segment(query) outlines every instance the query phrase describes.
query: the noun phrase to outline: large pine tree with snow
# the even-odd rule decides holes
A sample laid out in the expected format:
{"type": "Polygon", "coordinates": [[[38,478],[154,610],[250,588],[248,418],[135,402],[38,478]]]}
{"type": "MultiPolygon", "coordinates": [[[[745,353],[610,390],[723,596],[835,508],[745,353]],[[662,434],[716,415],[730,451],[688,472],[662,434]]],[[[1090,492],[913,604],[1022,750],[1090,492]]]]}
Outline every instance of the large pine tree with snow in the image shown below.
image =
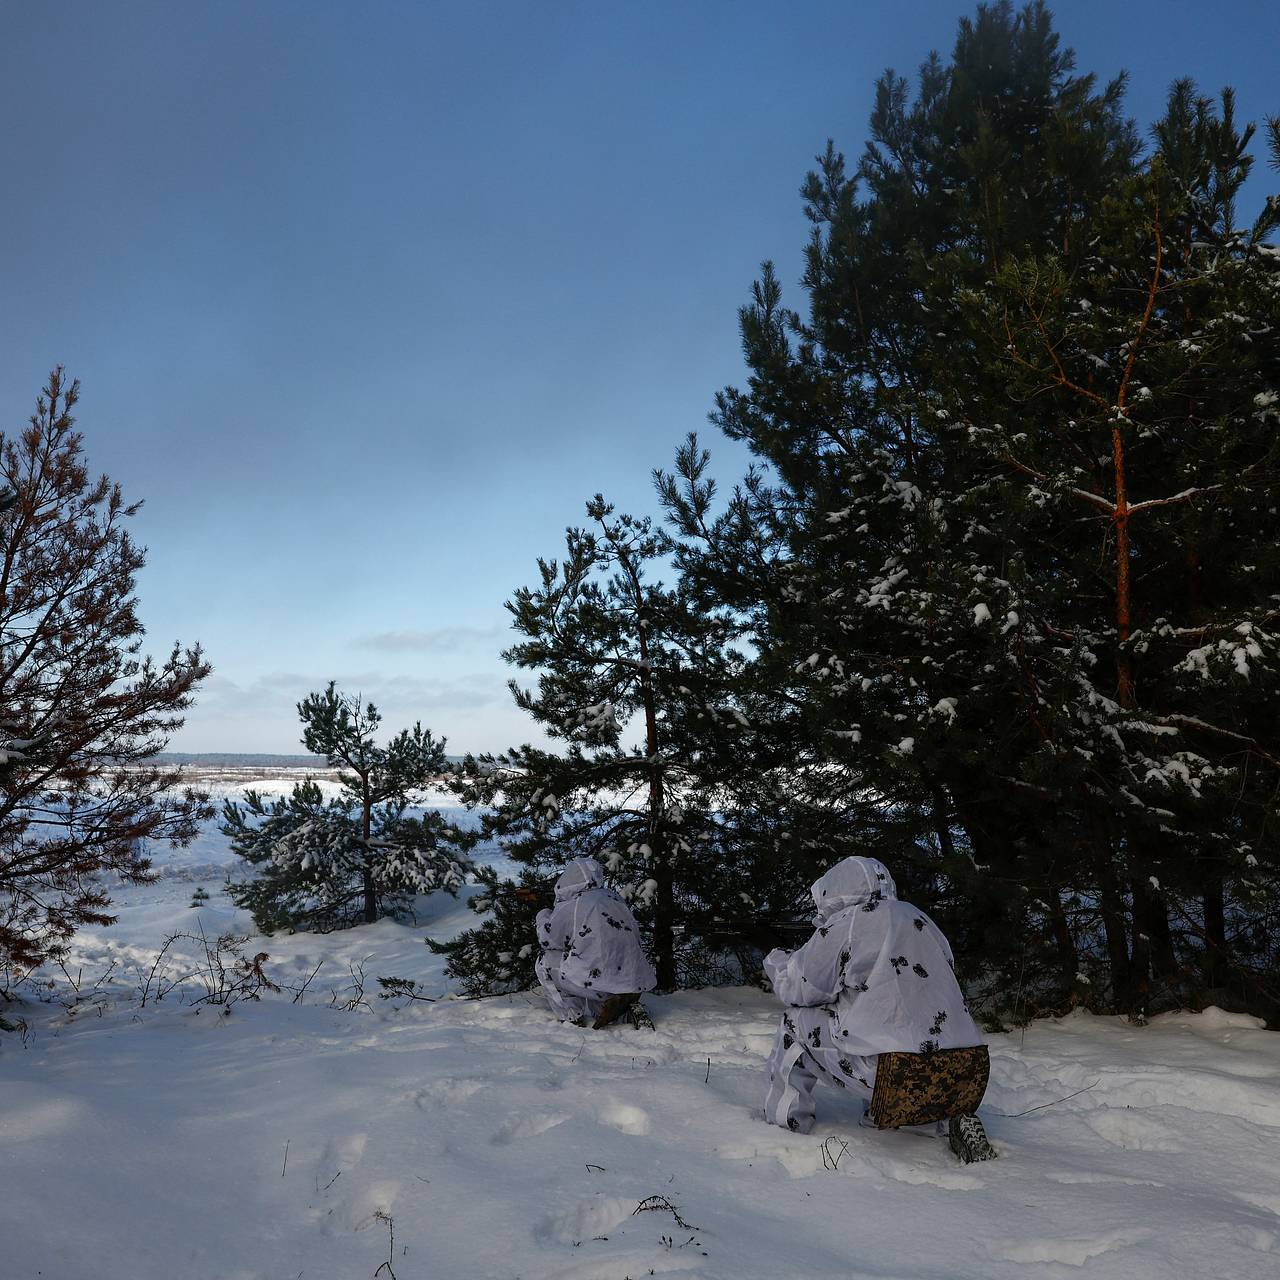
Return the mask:
{"type": "Polygon", "coordinates": [[[1217,989],[1231,976],[1266,998],[1266,954],[1227,938],[1252,916],[1277,862],[1276,789],[1280,782],[1280,654],[1275,626],[1280,595],[1280,554],[1274,540],[1280,491],[1280,415],[1280,256],[1267,239],[1280,223],[1280,204],[1272,200],[1249,226],[1236,221],[1237,194],[1249,171],[1252,128],[1238,128],[1229,90],[1217,104],[1185,81],[1175,84],[1149,154],[1100,204],[1095,237],[1078,252],[1032,248],[999,264],[991,284],[964,296],[968,337],[1004,383],[950,385],[947,397],[989,474],[1007,476],[1038,644],[1027,670],[1048,673],[1061,692],[1045,709],[1043,755],[1052,803],[1075,812],[1088,835],[1075,881],[1099,903],[1113,987],[1132,1010],[1200,983],[1217,989]]]}
{"type": "Polygon", "coordinates": [[[803,189],[813,229],[806,260],[807,316],[789,310],[768,266],[740,320],[751,381],[720,396],[715,421],[760,460],[719,516],[699,494],[694,446],[660,487],[681,538],[677,559],[691,590],[732,610],[755,658],[740,690],[761,762],[797,761],[786,801],[804,862],[873,851],[904,870],[907,886],[941,912],[975,972],[1053,1000],[1102,991],[1137,1012],[1165,992],[1232,980],[1241,996],[1266,1001],[1256,973],[1265,961],[1247,928],[1274,877],[1277,695],[1273,633],[1280,564],[1275,545],[1277,352],[1275,202],[1243,230],[1234,216],[1251,131],[1236,127],[1229,95],[1217,106],[1179,84],[1146,153],[1122,111],[1123,85],[1077,75],[1043,5],[990,5],[962,23],[952,61],[927,60],[915,95],[892,73],[880,81],[867,151],[853,172],[830,146],[803,189]]]}

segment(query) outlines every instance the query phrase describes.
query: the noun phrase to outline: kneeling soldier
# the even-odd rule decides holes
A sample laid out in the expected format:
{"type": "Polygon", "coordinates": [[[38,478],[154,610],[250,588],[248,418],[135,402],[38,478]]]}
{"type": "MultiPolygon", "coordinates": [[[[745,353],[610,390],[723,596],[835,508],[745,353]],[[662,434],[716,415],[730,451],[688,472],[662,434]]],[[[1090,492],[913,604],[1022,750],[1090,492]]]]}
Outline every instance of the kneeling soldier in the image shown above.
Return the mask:
{"type": "MultiPolygon", "coordinates": [[[[953,971],[952,951],[943,934],[921,910],[898,900],[894,883],[885,865],[872,858],[850,857],[828,870],[811,888],[817,911],[814,935],[791,954],[778,948],[764,958],[764,969],[785,1008],[768,1065],[766,1120],[799,1132],[810,1132],[815,1122],[813,1088],[819,1078],[871,1101],[880,1053],[926,1054],[981,1045],[981,1035],[969,1013],[953,971]]],[[[982,1159],[992,1154],[976,1116],[963,1115],[952,1121],[952,1143],[963,1160],[982,1159]]]]}
{"type": "Polygon", "coordinates": [[[639,994],[655,987],[655,972],[642,948],[635,919],[619,895],[604,886],[604,875],[598,862],[588,857],[571,861],[555,886],[556,907],[537,913],[537,939],[542,952],[534,965],[551,1008],[563,1020],[600,1027],[627,1011],[637,1025],[651,1025],[638,1000],[639,994]]]}

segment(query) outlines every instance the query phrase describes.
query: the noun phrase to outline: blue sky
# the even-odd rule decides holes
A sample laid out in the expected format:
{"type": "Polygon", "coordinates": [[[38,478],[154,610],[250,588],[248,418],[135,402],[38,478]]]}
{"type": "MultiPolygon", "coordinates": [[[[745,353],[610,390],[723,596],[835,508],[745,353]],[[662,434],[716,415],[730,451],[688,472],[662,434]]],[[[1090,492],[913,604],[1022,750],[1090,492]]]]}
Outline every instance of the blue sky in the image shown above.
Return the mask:
{"type": "MultiPolygon", "coordinates": [[[[7,192],[0,210],[0,425],[20,426],[49,368],[59,361],[83,381],[80,420],[91,462],[146,502],[135,529],[151,552],[139,588],[151,649],[200,639],[217,669],[174,749],[296,751],[295,701],[330,678],[376,698],[390,727],[421,718],[459,750],[498,748],[531,736],[504,688],[505,601],[598,490],[632,511],[653,509],[648,477],[690,429],[703,431],[727,480],[741,463],[704,422],[717,388],[742,376],[735,315],[763,258],[774,258],[794,303],[805,225],[797,186],[829,136],[849,155],[861,150],[875,77],[887,66],[911,74],[931,47],[949,51],[964,3],[549,3],[81,3],[0,9],[0,156],[7,192]]],[[[1159,113],[1170,80],[1192,73],[1207,91],[1234,84],[1244,119],[1280,112],[1280,7],[1267,0],[1061,0],[1057,23],[1085,70],[1131,73],[1130,111],[1144,126],[1159,113]]],[[[1251,198],[1275,187],[1259,169],[1251,198]]]]}

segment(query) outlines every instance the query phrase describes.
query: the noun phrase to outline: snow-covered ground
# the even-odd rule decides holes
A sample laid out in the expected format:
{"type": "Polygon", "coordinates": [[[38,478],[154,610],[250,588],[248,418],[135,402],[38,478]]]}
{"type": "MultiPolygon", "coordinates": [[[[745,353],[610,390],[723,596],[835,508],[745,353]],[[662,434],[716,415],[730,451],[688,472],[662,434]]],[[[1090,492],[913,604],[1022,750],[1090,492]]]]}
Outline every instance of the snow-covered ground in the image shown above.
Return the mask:
{"type": "Polygon", "coordinates": [[[1242,1015],[1166,1015],[1145,1028],[1083,1015],[992,1038],[993,1080],[983,1113],[1001,1159],[965,1169],[933,1136],[863,1130],[852,1102],[821,1090],[818,1130],[804,1137],[765,1125],[760,1116],[762,1065],[777,1014],[771,998],[746,988],[649,998],[658,1030],[586,1032],[556,1023],[535,995],[393,1007],[377,998],[376,975],[407,976],[443,993],[441,966],[421,937],[445,937],[474,919],[463,903],[440,895],[424,902],[418,928],[387,921],[333,935],[254,939],[271,977],[295,984],[324,960],[302,1004],[285,993],[231,1009],[129,1000],[166,935],[201,923],[208,936],[248,923],[219,892],[227,853],[214,835],[201,847],[170,859],[159,883],[119,894],[119,925],[79,936],[70,970],[84,988],[115,959],[109,997],[72,1013],[56,1002],[8,1008],[29,1030],[0,1036],[0,1271],[7,1280],[395,1280],[620,1280],[669,1275],[706,1280],[874,1277],[1219,1277],[1243,1280],[1280,1275],[1280,1038],[1242,1015]],[[368,1006],[348,1010],[353,972],[363,967],[368,1006]],[[188,906],[197,884],[213,895],[203,907],[188,906]]]}

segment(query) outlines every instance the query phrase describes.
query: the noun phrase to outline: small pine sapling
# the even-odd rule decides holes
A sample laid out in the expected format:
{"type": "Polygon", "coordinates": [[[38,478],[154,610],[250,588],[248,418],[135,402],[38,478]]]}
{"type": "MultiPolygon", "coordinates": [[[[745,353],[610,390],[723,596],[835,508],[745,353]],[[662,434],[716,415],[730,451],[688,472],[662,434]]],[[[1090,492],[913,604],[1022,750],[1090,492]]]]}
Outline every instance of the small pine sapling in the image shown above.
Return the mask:
{"type": "Polygon", "coordinates": [[[330,930],[409,911],[414,896],[440,890],[455,894],[469,868],[467,853],[475,837],[446,821],[438,811],[427,810],[415,817],[406,813],[415,794],[448,770],[444,744],[418,725],[397,735],[384,747],[374,737],[382,719],[374,705],[339,693],[332,682],[323,693],[312,694],[299,705],[305,747],[340,769],[338,796],[328,797],[312,778],[296,785],[290,795],[268,803],[254,790],[224,806],[222,831],[230,837],[233,850],[258,872],[254,877],[229,886],[232,899],[249,910],[264,933],[287,929],[330,930]]]}

